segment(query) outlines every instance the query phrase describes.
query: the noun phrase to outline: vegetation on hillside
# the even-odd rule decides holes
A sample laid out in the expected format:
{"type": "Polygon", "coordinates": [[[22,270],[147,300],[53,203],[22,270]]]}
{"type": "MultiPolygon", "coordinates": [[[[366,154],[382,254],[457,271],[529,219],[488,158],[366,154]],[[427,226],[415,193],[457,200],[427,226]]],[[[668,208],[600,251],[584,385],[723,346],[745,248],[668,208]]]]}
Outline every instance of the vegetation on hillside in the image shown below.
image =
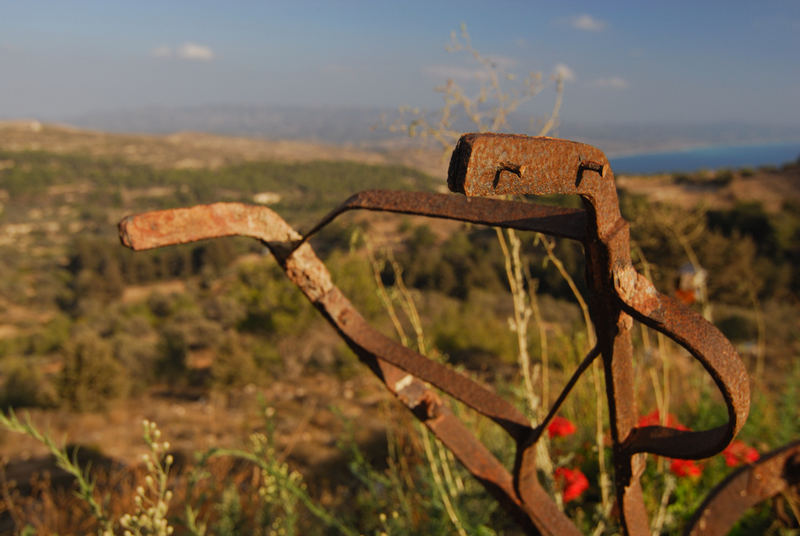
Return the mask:
{"type": "MultiPolygon", "coordinates": [[[[164,170],[113,159],[51,153],[2,151],[0,155],[0,251],[4,258],[0,274],[0,404],[5,408],[43,408],[61,416],[67,412],[107,412],[126,399],[204,397],[224,392],[235,412],[235,394],[283,380],[300,383],[315,369],[347,382],[359,373],[354,360],[256,242],[229,238],[134,255],[117,244],[114,223],[126,213],[222,200],[252,202],[254,195],[271,192],[275,210],[302,228],[352,193],[365,188],[432,189],[431,178],[406,168],[327,162],[293,164],[258,162],[207,170],[164,170]]],[[[305,486],[270,437],[275,415],[244,430],[237,453],[218,450],[192,461],[191,452],[170,451],[176,464],[165,468],[174,497],[160,514],[177,533],[208,534],[284,533],[443,534],[453,532],[452,514],[468,533],[514,533],[490,499],[442,453],[432,467],[425,442],[409,431],[412,423],[397,409],[384,409],[386,439],[376,447],[342,436],[340,480],[309,466],[305,486]]],[[[712,210],[655,203],[622,191],[622,209],[631,224],[635,262],[664,293],[676,293],[679,270],[690,260],[708,271],[707,296],[700,304],[742,352],[758,385],[750,420],[740,439],[762,452],[800,435],[797,416],[800,340],[791,320],[798,317],[800,210],[790,202],[775,212],[753,203],[712,210]]],[[[376,285],[401,304],[403,281],[420,311],[426,345],[433,355],[477,375],[525,406],[515,335],[507,329],[513,311],[501,248],[493,230],[397,216],[349,215],[315,241],[340,286],[372,321],[388,333],[393,329],[376,285]],[[379,245],[373,235],[377,226],[390,243],[379,245]]],[[[556,387],[582,356],[588,336],[569,284],[552,265],[556,257],[582,290],[583,255],[578,245],[559,241],[550,252],[533,234],[520,233],[526,290],[538,297],[539,316],[525,337],[534,367],[556,387]]],[[[641,405],[645,412],[666,407],[685,425],[700,428],[721,417],[710,380],[677,349],[644,330],[636,331],[641,405]]],[[[563,417],[578,425],[576,431],[550,440],[555,469],[549,484],[576,520],[587,528],[598,520],[602,476],[595,448],[595,391],[587,379],[563,409],[563,417]],[[567,470],[580,469],[589,486],[579,493],[567,470]]],[[[0,474],[3,497],[0,530],[60,531],[96,529],[96,513],[41,477],[30,485],[17,481],[17,490],[0,474]]],[[[673,531],[729,469],[722,456],[693,467],[671,469],[664,461],[650,461],[644,480],[663,533],[673,531]]],[[[136,511],[137,484],[154,468],[106,466],[93,493],[99,502],[109,492],[110,520],[136,511]]],[[[747,527],[779,531],[769,504],[749,518],[747,527]]],[[[484,422],[473,423],[506,460],[512,454],[484,422]]],[[[3,431],[0,442],[6,455],[14,452],[11,432],[3,431]]],[[[113,457],[100,442],[91,448],[113,457]]],[[[401,314],[400,322],[410,334],[413,328],[401,314]]],[[[773,173],[797,173],[796,165],[773,173]]]]}

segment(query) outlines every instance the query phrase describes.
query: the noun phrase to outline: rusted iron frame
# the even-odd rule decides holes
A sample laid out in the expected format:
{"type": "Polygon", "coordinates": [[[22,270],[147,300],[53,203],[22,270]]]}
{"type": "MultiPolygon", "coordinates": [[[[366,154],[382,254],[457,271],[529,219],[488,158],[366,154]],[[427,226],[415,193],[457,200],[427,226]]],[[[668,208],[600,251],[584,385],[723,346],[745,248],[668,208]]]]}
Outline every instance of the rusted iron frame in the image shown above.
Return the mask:
{"type": "Polygon", "coordinates": [[[324,267],[305,242],[311,232],[302,238],[269,209],[226,204],[151,213],[122,222],[123,243],[139,249],[233,234],[251,235],[265,242],[289,276],[321,311],[365,363],[409,409],[451,449],[468,470],[526,526],[545,534],[569,534],[578,531],[558,510],[537,481],[532,449],[546,425],[579,376],[597,355],[603,355],[613,444],[617,495],[623,529],[627,534],[646,534],[649,530],[638,480],[642,466],[635,455],[644,452],[689,459],[708,457],[724,449],[744,423],[749,405],[749,386],[743,365],[728,341],[700,316],[660,293],[631,266],[628,227],[620,214],[611,170],[602,152],[590,146],[546,138],[485,134],[464,136],[454,151],[448,181],[450,189],[471,196],[513,194],[572,194],[582,196],[586,211],[570,211],[525,203],[402,192],[362,192],[351,197],[311,231],[316,231],[342,212],[356,208],[416,214],[543,232],[582,241],[587,255],[587,279],[590,289],[590,312],[598,333],[598,344],[573,375],[545,421],[533,429],[514,407],[478,384],[395,343],[372,329],[333,285],[324,267]],[[657,329],[686,348],[705,367],[720,388],[728,410],[729,423],[711,430],[691,432],[658,426],[635,427],[637,416],[632,389],[631,317],[657,329]],[[517,459],[512,477],[451,413],[435,392],[419,382],[421,378],[499,423],[518,442],[517,459]]]}
{"type": "MultiPolygon", "coordinates": [[[[635,271],[630,258],[629,227],[620,214],[613,173],[605,155],[595,147],[568,141],[500,134],[470,134],[460,139],[451,159],[448,181],[451,190],[473,196],[512,194],[542,195],[561,194],[581,196],[587,212],[587,235],[584,242],[590,314],[596,329],[599,350],[604,364],[612,441],[616,492],[622,528],[627,534],[646,534],[649,530],[639,479],[644,460],[637,453],[651,453],[680,458],[704,458],[722,451],[743,425],[749,410],[749,383],[744,365],[729,342],[701,316],[668,297],[658,293],[649,281],[635,271]],[[729,423],[711,430],[690,432],[662,426],[636,427],[638,417],[633,389],[632,347],[630,333],[633,318],[657,329],[683,346],[704,366],[718,385],[728,410],[729,423]]],[[[529,448],[522,452],[520,479],[535,472],[534,456],[529,448]]]]}

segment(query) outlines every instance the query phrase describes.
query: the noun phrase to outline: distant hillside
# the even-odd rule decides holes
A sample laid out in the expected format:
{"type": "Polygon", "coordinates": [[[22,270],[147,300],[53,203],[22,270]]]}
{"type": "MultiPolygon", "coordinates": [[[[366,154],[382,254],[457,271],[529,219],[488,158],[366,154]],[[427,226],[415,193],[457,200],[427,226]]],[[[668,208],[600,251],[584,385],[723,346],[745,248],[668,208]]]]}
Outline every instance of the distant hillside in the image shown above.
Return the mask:
{"type": "Polygon", "coordinates": [[[618,188],[632,194],[642,196],[650,202],[663,203],[689,209],[700,207],[707,209],[728,209],[738,206],[759,204],[765,210],[772,213],[778,212],[787,206],[800,207],[800,164],[787,164],[778,169],[770,166],[756,169],[705,171],[689,174],[632,175],[628,176],[623,175],[616,178],[618,188]]]}
{"type": "Polygon", "coordinates": [[[129,134],[82,129],[60,124],[44,124],[34,120],[0,121],[0,148],[7,150],[43,150],[58,153],[81,153],[94,156],[110,156],[121,157],[128,161],[163,168],[218,168],[225,165],[250,161],[308,162],[314,160],[341,160],[372,164],[384,164],[395,163],[417,168],[433,176],[444,177],[446,163],[442,161],[440,152],[421,148],[410,148],[401,144],[383,149],[364,149],[339,143],[335,144],[310,141],[236,137],[197,132],[179,132],[167,135],[129,134]]]}
{"type": "MultiPolygon", "coordinates": [[[[184,132],[166,135],[130,134],[110,133],[58,125],[42,124],[36,121],[0,122],[0,151],[37,150],[68,155],[77,153],[94,157],[120,158],[126,162],[151,166],[158,169],[198,170],[203,169],[219,170],[224,167],[249,162],[278,162],[299,163],[316,161],[345,161],[374,165],[397,164],[420,170],[434,179],[429,188],[445,188],[446,162],[441,151],[411,146],[403,143],[390,143],[371,149],[296,140],[273,140],[215,135],[195,132],[184,132]]],[[[780,170],[774,169],[709,172],[695,174],[696,179],[686,180],[667,174],[652,176],[617,176],[619,187],[654,201],[664,201],[687,208],[701,203],[709,207],[729,207],[739,202],[759,201],[769,210],[778,210],[784,201],[800,202],[800,166],[789,165],[780,170]],[[722,181],[717,177],[721,173],[730,179],[722,181]]]]}
{"type": "MultiPolygon", "coordinates": [[[[384,145],[391,140],[406,142],[402,137],[380,126],[382,117],[390,119],[398,114],[395,109],[353,109],[313,108],[243,105],[210,105],[186,107],[154,107],[139,109],[100,111],[60,119],[72,125],[114,132],[136,132],[160,134],[186,131],[287,140],[310,140],[320,142],[364,146],[384,145]]],[[[596,145],[610,155],[678,149],[702,145],[728,145],[772,142],[800,139],[800,126],[779,126],[738,123],[690,124],[639,124],[635,123],[595,124],[568,122],[561,123],[555,135],[596,145]]],[[[508,132],[535,133],[529,114],[517,113],[510,116],[508,132]]],[[[470,131],[475,128],[469,121],[456,124],[457,130],[470,131]]]]}

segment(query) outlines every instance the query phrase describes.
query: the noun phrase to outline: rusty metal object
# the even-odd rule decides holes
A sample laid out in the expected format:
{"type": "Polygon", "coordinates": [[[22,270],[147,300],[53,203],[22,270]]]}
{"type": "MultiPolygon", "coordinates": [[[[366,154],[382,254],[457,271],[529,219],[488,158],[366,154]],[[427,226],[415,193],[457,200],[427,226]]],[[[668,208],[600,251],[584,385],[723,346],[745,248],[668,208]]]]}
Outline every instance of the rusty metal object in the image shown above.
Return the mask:
{"type": "Polygon", "coordinates": [[[268,208],[231,203],[217,204],[153,212],[127,218],[120,222],[120,237],[123,244],[137,251],[210,238],[238,235],[259,239],[269,248],[289,278],[323,314],[357,355],[401,402],[443,442],[463,465],[502,503],[523,526],[532,532],[539,527],[552,527],[553,531],[540,531],[545,534],[578,534],[577,530],[542,489],[539,494],[543,502],[535,509],[519,500],[508,471],[454,415],[447,404],[425,382],[432,384],[497,422],[513,437],[521,438],[530,430],[528,421],[515,407],[482,385],[393,341],[372,328],[333,284],[327,270],[308,244],[279,216],[268,208]]]}
{"type": "MultiPolygon", "coordinates": [[[[749,408],[749,383],[744,365],[729,342],[701,316],[658,292],[646,279],[635,271],[630,259],[629,226],[620,214],[613,174],[604,154],[594,147],[555,139],[493,134],[469,134],[459,140],[452,157],[448,179],[449,189],[469,195],[530,194],[573,194],[582,197],[588,216],[587,235],[583,242],[586,253],[590,314],[596,329],[599,350],[604,363],[612,440],[617,496],[623,529],[631,534],[645,534],[649,528],[638,477],[643,468],[637,465],[636,453],[646,452],[680,458],[704,458],[721,452],[744,424],[749,408]],[[686,348],[710,373],[719,387],[728,408],[729,422],[716,429],[698,432],[682,431],[663,426],[635,427],[638,418],[633,389],[631,316],[660,331],[686,348]]],[[[535,473],[534,456],[523,451],[519,479],[535,473]]]]}
{"type": "Polygon", "coordinates": [[[515,201],[463,197],[436,193],[373,190],[360,192],[352,196],[327,215],[316,225],[303,236],[304,241],[344,212],[357,209],[408,214],[447,219],[520,230],[540,232],[555,236],[583,241],[586,235],[586,216],[584,211],[515,201]]]}
{"type": "Polygon", "coordinates": [[[704,502],[697,510],[685,530],[686,536],[723,536],[728,533],[744,511],[767,499],[784,492],[792,487],[800,490],[800,441],[796,441],[766,454],[754,463],[740,468],[731,474],[710,493],[704,502]]]}
{"type": "MultiPolygon", "coordinates": [[[[534,452],[536,442],[582,372],[599,356],[603,361],[609,409],[617,501],[622,529],[628,535],[649,534],[649,525],[638,477],[643,469],[642,452],[692,460],[720,453],[742,427],[749,411],[749,382],[744,366],[730,343],[707,321],[678,302],[657,292],[650,282],[634,270],[630,257],[628,224],[620,214],[612,170],[604,154],[594,147],[564,140],[495,134],[471,134],[461,137],[452,156],[448,178],[449,188],[468,197],[416,192],[369,191],[353,195],[302,237],[268,208],[226,203],[149,213],[127,218],[120,223],[122,243],[134,249],[144,249],[208,238],[235,235],[251,236],[266,244],[288,276],[329,321],[345,341],[391,392],[453,452],[462,464],[498,499],[529,532],[556,535],[579,533],[541,486],[537,477],[534,452]],[[532,230],[580,241],[585,248],[590,313],[598,338],[597,344],[577,369],[543,422],[534,427],[515,407],[488,388],[385,337],[371,327],[332,283],[329,273],[305,240],[340,214],[354,208],[412,214],[525,230],[532,230]],[[631,329],[634,318],[680,343],[703,365],[719,387],[728,411],[728,423],[710,430],[686,431],[660,426],[637,427],[638,415],[634,398],[631,329]],[[510,473],[452,413],[447,402],[431,386],[462,402],[500,425],[516,442],[517,457],[510,473]],[[506,194],[540,195],[555,194],[579,195],[584,201],[583,211],[480,197],[506,194]]],[[[703,511],[712,516],[725,504],[712,501],[703,511]]]]}

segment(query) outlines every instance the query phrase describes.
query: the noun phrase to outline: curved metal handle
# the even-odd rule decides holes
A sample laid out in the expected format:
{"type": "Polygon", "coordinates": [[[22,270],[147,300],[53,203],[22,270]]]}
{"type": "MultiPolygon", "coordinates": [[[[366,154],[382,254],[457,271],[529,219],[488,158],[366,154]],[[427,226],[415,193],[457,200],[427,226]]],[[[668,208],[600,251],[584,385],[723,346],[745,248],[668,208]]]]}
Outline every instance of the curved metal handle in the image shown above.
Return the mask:
{"type": "Polygon", "coordinates": [[[749,412],[750,394],[749,377],[741,359],[731,344],[718,329],[696,312],[674,299],[659,293],[647,279],[630,268],[624,276],[615,277],[615,287],[623,307],[631,316],[665,335],[685,348],[708,371],[720,390],[728,411],[729,419],[727,423],[714,429],[699,431],[688,431],[659,426],[636,427],[626,441],[624,446],[630,453],[645,452],[677,458],[692,459],[706,458],[719,453],[729,444],[744,425],[749,412]]]}

